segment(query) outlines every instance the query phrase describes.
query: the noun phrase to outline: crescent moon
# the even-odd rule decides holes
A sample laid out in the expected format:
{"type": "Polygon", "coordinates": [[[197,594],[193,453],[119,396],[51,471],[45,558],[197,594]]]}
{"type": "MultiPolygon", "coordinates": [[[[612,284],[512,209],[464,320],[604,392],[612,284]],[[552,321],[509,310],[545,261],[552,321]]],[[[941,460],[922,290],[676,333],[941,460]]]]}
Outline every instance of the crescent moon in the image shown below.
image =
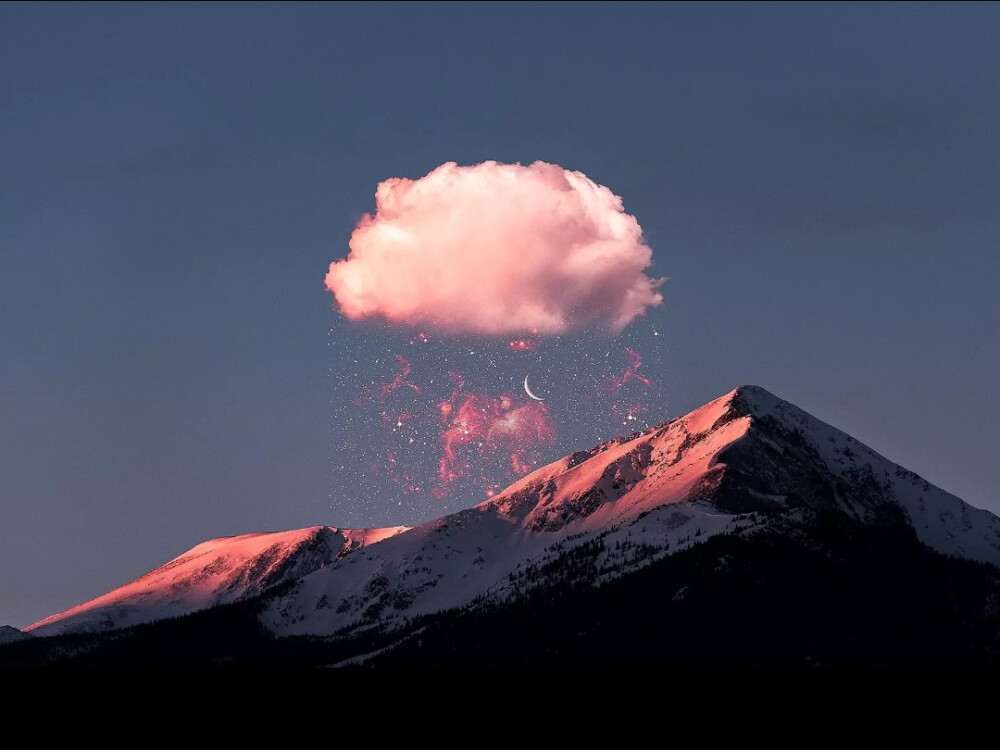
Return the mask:
{"type": "Polygon", "coordinates": [[[526,376],[524,380],[524,389],[528,396],[533,399],[539,401],[544,401],[544,399],[537,396],[531,391],[528,381],[529,376],[526,376]]]}

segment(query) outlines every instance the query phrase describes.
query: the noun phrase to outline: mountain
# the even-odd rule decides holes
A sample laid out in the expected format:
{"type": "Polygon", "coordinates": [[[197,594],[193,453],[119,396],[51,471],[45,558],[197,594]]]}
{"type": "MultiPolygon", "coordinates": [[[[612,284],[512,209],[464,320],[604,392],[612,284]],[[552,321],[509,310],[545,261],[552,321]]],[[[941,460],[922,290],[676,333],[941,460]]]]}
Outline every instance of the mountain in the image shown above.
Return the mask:
{"type": "MultiPolygon", "coordinates": [[[[767,644],[774,661],[796,663],[805,658],[844,663],[861,654],[908,663],[932,654],[941,663],[977,663],[1000,652],[1000,519],[961,501],[820,420],[758,387],[743,386],[678,419],[565,457],[539,469],[482,504],[414,527],[354,532],[327,527],[207,542],[127,586],[29,627],[35,635],[111,630],[200,610],[188,619],[133,635],[153,653],[196,632],[208,650],[213,632],[226,659],[233,660],[232,623],[251,623],[237,661],[250,664],[265,658],[310,663],[489,663],[500,655],[510,664],[531,655],[537,661],[643,659],[665,664],[686,663],[691,654],[656,647],[665,632],[692,644],[711,632],[727,642],[751,644],[731,654],[737,661],[767,644]],[[706,619],[725,611],[755,625],[735,634],[706,619]],[[791,633],[785,625],[804,616],[803,633],[791,633]]],[[[698,663],[731,652],[706,642],[698,663]]],[[[99,641],[87,641],[81,653],[102,654],[99,641]]]]}
{"type": "Polygon", "coordinates": [[[535,471],[485,503],[424,524],[305,576],[290,589],[270,599],[261,619],[272,632],[283,635],[323,635],[427,614],[485,599],[500,601],[546,583],[545,565],[578,549],[583,557],[599,545],[600,551],[579,575],[595,585],[722,533],[750,534],[775,520],[801,522],[813,511],[835,512],[863,524],[894,525],[911,529],[919,540],[937,552],[1000,565],[1000,519],[933,486],[840,431],[758,387],[743,386],[665,425],[572,454],[535,471]]]}
{"type": "Polygon", "coordinates": [[[32,638],[31,635],[11,626],[3,625],[5,626],[0,626],[0,645],[32,638]]]}
{"type": "Polygon", "coordinates": [[[94,632],[126,627],[159,619],[181,616],[192,612],[257,596],[274,587],[296,580],[364,546],[405,530],[407,527],[355,530],[316,526],[311,528],[277,533],[259,533],[215,539],[202,543],[138,579],[97,598],[37,622],[27,628],[32,635],[45,636],[71,632],[94,632]]]}

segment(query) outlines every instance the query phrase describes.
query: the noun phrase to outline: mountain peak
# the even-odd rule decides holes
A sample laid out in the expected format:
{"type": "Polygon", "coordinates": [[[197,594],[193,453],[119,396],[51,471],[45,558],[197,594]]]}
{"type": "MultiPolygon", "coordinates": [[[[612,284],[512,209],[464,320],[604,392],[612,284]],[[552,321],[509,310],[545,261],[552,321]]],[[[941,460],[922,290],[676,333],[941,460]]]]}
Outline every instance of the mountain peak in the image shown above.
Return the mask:
{"type": "Polygon", "coordinates": [[[731,397],[752,400],[766,400],[780,401],[782,400],[761,386],[750,384],[744,384],[737,387],[730,392],[731,397]]]}
{"type": "Polygon", "coordinates": [[[754,385],[741,385],[731,391],[725,396],[736,408],[741,410],[747,416],[760,416],[770,412],[782,406],[792,406],[789,402],[783,400],[760,386],[754,385]]]}
{"type": "MultiPolygon", "coordinates": [[[[659,426],[651,431],[656,432],[676,421],[682,421],[688,433],[695,435],[702,435],[719,429],[736,419],[750,417],[759,417],[772,412],[784,406],[791,406],[761,387],[753,385],[741,385],[681,417],[659,426]]],[[[744,425],[749,428],[749,421],[744,425]]]]}
{"type": "Polygon", "coordinates": [[[791,403],[756,385],[741,385],[681,418],[687,422],[690,430],[694,432],[704,432],[719,428],[736,418],[750,418],[746,425],[749,430],[751,422],[759,425],[763,421],[773,424],[779,422],[792,428],[811,429],[811,425],[821,424],[823,428],[834,429],[791,403]]]}

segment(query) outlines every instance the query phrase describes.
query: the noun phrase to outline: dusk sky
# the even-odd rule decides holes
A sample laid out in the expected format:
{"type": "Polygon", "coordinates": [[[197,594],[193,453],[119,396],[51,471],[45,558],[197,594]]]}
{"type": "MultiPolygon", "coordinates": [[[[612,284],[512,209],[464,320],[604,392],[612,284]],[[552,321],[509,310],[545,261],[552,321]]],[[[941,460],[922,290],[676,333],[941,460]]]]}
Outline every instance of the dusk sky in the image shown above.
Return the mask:
{"type": "MultiPolygon", "coordinates": [[[[345,526],[413,524],[474,503],[539,464],[684,413],[742,384],[759,384],[975,506],[1000,514],[1000,395],[1000,4],[558,4],[0,3],[0,623],[20,627],[120,586],[209,538],[322,524],[345,526]],[[417,181],[442,200],[413,207],[404,228],[426,262],[371,267],[372,278],[455,282],[452,296],[408,303],[395,286],[361,299],[343,265],[350,249],[398,236],[393,212],[376,207],[376,188],[396,177],[417,181]],[[581,277],[554,276],[562,235],[552,230],[549,187],[572,197],[564,227],[613,227],[621,236],[599,250],[616,261],[597,276],[581,256],[581,277]],[[430,173],[484,164],[517,165],[497,185],[489,168],[472,173],[485,192],[439,185],[430,173]],[[471,428],[454,420],[465,404],[486,415],[471,428]],[[529,314],[539,294],[555,318],[529,314]],[[384,234],[367,236],[366,213],[384,234]],[[464,283],[481,268],[481,286],[464,283]]],[[[607,239],[582,229],[564,242],[585,250],[607,239]]]]}

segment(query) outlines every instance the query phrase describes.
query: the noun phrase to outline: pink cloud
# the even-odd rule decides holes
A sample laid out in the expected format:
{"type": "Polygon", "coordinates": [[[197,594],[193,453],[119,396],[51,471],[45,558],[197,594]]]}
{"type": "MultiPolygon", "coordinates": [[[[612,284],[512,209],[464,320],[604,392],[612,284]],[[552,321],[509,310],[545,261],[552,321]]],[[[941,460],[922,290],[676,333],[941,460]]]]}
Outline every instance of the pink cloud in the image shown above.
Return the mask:
{"type": "Polygon", "coordinates": [[[527,166],[489,161],[470,167],[447,162],[420,179],[392,178],[377,185],[375,213],[364,217],[353,231],[348,258],[332,263],[325,280],[342,314],[351,319],[379,317],[398,324],[434,326],[445,331],[485,334],[558,334],[588,328],[618,333],[639,315],[662,302],[658,281],[644,274],[652,259],[636,218],[624,212],[621,198],[582,174],[540,161],[527,166]]]}

